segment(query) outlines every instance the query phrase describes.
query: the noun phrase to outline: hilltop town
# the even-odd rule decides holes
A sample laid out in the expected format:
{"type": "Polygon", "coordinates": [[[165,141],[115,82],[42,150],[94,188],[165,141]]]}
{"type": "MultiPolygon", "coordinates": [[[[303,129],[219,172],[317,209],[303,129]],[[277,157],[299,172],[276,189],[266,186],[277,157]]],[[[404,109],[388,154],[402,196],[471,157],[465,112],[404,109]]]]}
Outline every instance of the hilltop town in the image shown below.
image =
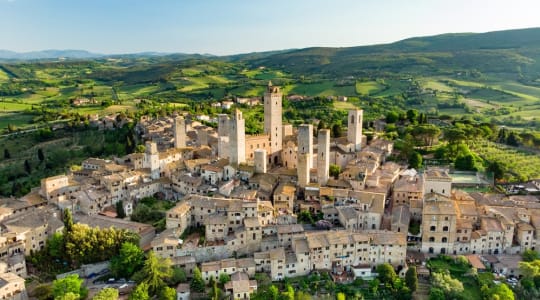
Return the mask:
{"type": "MultiPolygon", "coordinates": [[[[350,282],[357,278],[372,279],[377,266],[389,263],[402,278],[410,266],[416,266],[419,274],[430,274],[423,261],[440,254],[465,255],[474,267],[488,266],[497,273],[518,276],[520,256],[525,250],[535,250],[540,237],[540,202],[537,196],[469,192],[459,189],[448,168],[427,166],[418,171],[389,160],[394,152],[393,142],[375,135],[369,140],[363,133],[363,110],[353,109],[348,111],[346,136],[333,138],[329,129],[316,130],[310,123],[295,127],[282,121],[282,91],[269,82],[261,102],[264,107],[264,134],[246,135],[245,120],[240,109],[229,115],[221,114],[216,118],[217,129],[204,125],[191,115],[181,113],[159,118],[143,117],[135,128],[145,142],[144,151],[110,159],[88,158],[80,166],[60,175],[42,179],[41,186],[21,198],[0,199],[0,298],[18,295],[25,300],[24,280],[32,275],[25,258],[45,247],[48,239],[65,228],[61,218],[65,210],[71,211],[75,222],[93,227],[125,229],[137,235],[142,249],[171,260],[173,265],[184,269],[189,278],[197,267],[206,283],[224,273],[232,277],[224,288],[234,298],[248,299],[257,289],[256,273],[267,273],[274,282],[327,269],[335,282],[350,282]],[[128,220],[142,199],[155,196],[174,204],[166,213],[164,231],[157,232],[153,225],[128,220]],[[118,205],[127,217],[118,218],[118,205]]],[[[177,289],[179,300],[190,295],[189,285],[180,284],[177,289]]]]}

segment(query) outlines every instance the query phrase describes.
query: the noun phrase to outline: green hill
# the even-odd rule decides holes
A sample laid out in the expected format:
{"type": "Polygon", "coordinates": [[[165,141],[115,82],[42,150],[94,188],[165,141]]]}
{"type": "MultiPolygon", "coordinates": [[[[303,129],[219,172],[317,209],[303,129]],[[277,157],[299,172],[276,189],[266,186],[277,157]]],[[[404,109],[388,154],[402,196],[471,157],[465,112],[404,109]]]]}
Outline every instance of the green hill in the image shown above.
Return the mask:
{"type": "Polygon", "coordinates": [[[390,44],[357,47],[339,48],[308,48],[257,58],[246,58],[247,62],[255,66],[264,66],[284,69],[291,72],[300,74],[319,73],[334,75],[355,75],[374,71],[381,72],[404,72],[430,74],[444,73],[462,69],[475,69],[481,72],[490,73],[509,73],[526,75],[535,79],[540,76],[540,28],[512,30],[483,33],[446,34],[434,36],[410,38],[390,44]]]}

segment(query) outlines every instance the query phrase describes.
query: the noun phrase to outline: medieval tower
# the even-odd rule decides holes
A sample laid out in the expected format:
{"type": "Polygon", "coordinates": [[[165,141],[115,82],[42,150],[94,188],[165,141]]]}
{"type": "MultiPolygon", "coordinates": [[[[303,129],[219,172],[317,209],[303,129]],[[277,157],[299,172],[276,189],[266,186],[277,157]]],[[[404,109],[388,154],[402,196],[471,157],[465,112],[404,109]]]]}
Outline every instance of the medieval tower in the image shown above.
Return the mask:
{"type": "Polygon", "coordinates": [[[326,129],[320,129],[318,135],[318,143],[317,166],[317,179],[320,185],[322,186],[326,185],[329,177],[329,170],[330,148],[330,130],[326,129]]]}
{"type": "Polygon", "coordinates": [[[228,127],[230,139],[230,162],[235,164],[246,163],[245,134],[245,121],[240,110],[236,109],[233,117],[230,121],[228,127]]]}
{"type": "Polygon", "coordinates": [[[282,149],[282,94],[279,87],[273,86],[271,82],[269,82],[266,92],[264,94],[264,133],[269,135],[269,140],[271,144],[270,149],[270,154],[268,152],[269,162],[273,164],[277,164],[279,160],[280,152],[282,149]]]}
{"type": "Polygon", "coordinates": [[[267,155],[266,150],[262,149],[256,149],[254,152],[254,159],[255,173],[266,173],[267,171],[267,155]]]}
{"type": "Polygon", "coordinates": [[[145,152],[144,163],[145,167],[150,169],[151,173],[151,178],[154,179],[160,179],[159,153],[157,149],[157,145],[155,142],[147,141],[145,144],[146,148],[145,152]]]}
{"type": "Polygon", "coordinates": [[[312,163],[313,155],[313,126],[310,124],[303,124],[298,127],[297,143],[298,149],[298,159],[300,159],[300,154],[309,154],[310,160],[307,161],[307,167],[309,171],[313,166],[313,161],[312,163]]]}
{"type": "Polygon", "coordinates": [[[185,119],[181,116],[179,116],[174,119],[173,127],[174,139],[174,147],[177,148],[182,148],[186,147],[186,126],[185,119]]]}
{"type": "Polygon", "coordinates": [[[218,117],[218,157],[223,158],[228,158],[230,157],[229,148],[229,120],[228,116],[225,114],[219,114],[218,117]]]}
{"type": "Polygon", "coordinates": [[[347,142],[354,144],[355,151],[360,151],[362,142],[362,130],[363,114],[363,110],[356,109],[354,110],[349,110],[348,115],[348,125],[347,142]]]}

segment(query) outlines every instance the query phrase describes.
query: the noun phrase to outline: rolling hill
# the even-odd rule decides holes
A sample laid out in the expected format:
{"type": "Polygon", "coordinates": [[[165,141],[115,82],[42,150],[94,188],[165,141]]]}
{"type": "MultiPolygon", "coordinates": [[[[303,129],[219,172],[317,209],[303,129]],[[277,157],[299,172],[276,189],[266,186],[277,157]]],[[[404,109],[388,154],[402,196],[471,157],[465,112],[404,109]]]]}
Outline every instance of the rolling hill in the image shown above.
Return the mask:
{"type": "Polygon", "coordinates": [[[336,48],[325,48],[321,47],[301,49],[260,57],[246,57],[245,61],[254,66],[263,66],[283,69],[298,74],[321,73],[332,75],[356,75],[374,71],[381,72],[407,72],[419,74],[451,72],[462,69],[475,69],[481,72],[492,73],[509,73],[527,75],[534,78],[540,77],[540,28],[511,30],[482,33],[471,33],[445,34],[433,36],[411,38],[389,44],[356,47],[336,48]]]}

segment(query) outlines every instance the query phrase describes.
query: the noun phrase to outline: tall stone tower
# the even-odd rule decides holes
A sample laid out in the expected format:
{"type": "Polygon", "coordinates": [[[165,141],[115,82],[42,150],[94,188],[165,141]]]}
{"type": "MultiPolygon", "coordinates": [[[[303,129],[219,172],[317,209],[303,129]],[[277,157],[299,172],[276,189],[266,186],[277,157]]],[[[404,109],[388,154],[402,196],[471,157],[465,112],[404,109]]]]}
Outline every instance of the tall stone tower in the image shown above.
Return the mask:
{"type": "Polygon", "coordinates": [[[298,157],[298,164],[297,169],[298,185],[301,187],[306,187],[310,181],[310,170],[308,166],[308,163],[312,158],[309,153],[305,153],[301,154],[299,152],[298,157]]]}
{"type": "Polygon", "coordinates": [[[266,92],[264,94],[264,133],[269,135],[269,139],[271,144],[270,149],[270,153],[268,153],[270,163],[274,164],[278,163],[280,154],[279,153],[282,149],[282,145],[283,141],[282,136],[282,93],[279,87],[273,86],[271,82],[269,82],[266,92]]]}
{"type": "Polygon", "coordinates": [[[230,162],[238,164],[245,163],[246,159],[245,148],[245,121],[240,110],[236,109],[233,118],[230,120],[229,125],[230,151],[230,162]]]}
{"type": "Polygon", "coordinates": [[[254,152],[254,157],[255,173],[266,173],[267,171],[267,155],[266,150],[262,149],[256,149],[254,152]]]}
{"type": "Polygon", "coordinates": [[[218,117],[218,157],[223,158],[229,158],[230,156],[229,145],[229,119],[227,115],[225,114],[219,114],[218,117]]]}
{"type": "Polygon", "coordinates": [[[154,179],[160,179],[159,154],[157,149],[157,145],[155,142],[147,141],[145,144],[146,148],[145,157],[145,167],[150,168],[151,172],[151,178],[154,179]]]}
{"type": "Polygon", "coordinates": [[[314,166],[312,161],[313,157],[313,126],[310,124],[303,124],[298,127],[297,143],[298,147],[298,159],[300,159],[300,154],[308,154],[311,159],[307,162],[308,164],[307,166],[309,170],[314,166]]]}
{"type": "Polygon", "coordinates": [[[347,141],[355,145],[355,150],[360,152],[362,141],[362,130],[363,114],[363,110],[356,109],[354,110],[349,110],[348,115],[348,126],[347,141]]]}
{"type": "Polygon", "coordinates": [[[185,119],[181,116],[179,116],[174,119],[173,127],[174,137],[174,144],[175,148],[182,148],[186,147],[186,126],[185,119]]]}
{"type": "Polygon", "coordinates": [[[320,129],[318,135],[318,143],[317,166],[317,178],[320,185],[322,186],[326,185],[329,177],[330,143],[330,130],[326,129],[320,129]]]}

